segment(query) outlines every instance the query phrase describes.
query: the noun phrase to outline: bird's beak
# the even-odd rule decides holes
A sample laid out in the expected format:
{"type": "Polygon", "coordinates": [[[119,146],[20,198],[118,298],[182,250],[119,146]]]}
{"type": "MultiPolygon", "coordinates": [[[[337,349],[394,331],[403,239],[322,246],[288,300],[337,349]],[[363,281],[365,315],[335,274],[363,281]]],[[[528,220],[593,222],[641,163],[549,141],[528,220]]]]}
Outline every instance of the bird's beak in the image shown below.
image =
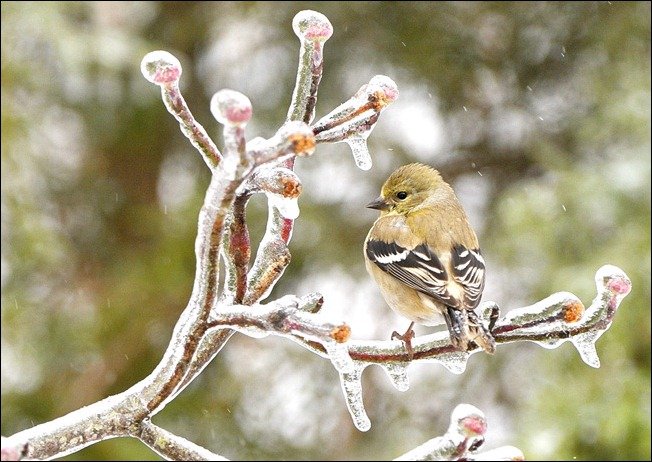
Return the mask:
{"type": "Polygon", "coordinates": [[[380,210],[387,210],[389,207],[389,205],[382,196],[379,196],[379,197],[367,204],[366,207],[369,208],[380,210]]]}

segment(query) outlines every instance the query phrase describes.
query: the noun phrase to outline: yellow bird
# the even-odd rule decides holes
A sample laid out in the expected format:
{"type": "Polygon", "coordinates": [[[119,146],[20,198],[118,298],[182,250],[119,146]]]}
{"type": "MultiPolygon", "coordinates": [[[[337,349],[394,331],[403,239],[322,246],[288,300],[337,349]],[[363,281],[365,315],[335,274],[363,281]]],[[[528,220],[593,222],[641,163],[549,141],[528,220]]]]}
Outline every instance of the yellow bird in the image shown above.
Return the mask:
{"type": "Polygon", "coordinates": [[[470,226],[467,217],[452,188],[442,178],[438,171],[424,164],[412,163],[401,167],[391,174],[382,187],[381,195],[366,206],[382,212],[368,233],[364,246],[366,268],[377,283],[385,300],[394,311],[412,321],[404,335],[393,332],[392,337],[403,340],[409,355],[413,357],[411,341],[414,336],[414,322],[428,326],[442,324],[442,316],[448,328],[453,346],[463,351],[479,346],[489,353],[495,353],[495,340],[474,310],[480,302],[485,280],[485,263],[481,254],[476,234],[470,226]]]}

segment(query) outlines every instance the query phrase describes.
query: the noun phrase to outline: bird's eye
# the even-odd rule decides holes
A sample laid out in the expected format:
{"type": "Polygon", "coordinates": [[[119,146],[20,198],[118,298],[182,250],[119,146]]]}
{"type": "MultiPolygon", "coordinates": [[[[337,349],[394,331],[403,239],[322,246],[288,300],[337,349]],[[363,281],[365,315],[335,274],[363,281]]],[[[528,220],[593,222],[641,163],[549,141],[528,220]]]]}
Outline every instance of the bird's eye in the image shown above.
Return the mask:
{"type": "Polygon", "coordinates": [[[404,191],[401,191],[397,193],[396,196],[399,200],[403,200],[407,198],[408,194],[408,193],[404,191]]]}

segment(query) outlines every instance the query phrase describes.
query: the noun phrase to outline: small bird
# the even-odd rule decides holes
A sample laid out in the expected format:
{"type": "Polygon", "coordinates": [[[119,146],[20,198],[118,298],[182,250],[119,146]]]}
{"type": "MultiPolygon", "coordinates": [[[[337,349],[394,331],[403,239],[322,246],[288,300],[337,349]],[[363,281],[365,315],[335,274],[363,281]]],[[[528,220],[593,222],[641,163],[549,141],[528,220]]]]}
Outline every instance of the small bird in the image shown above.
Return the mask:
{"type": "Polygon", "coordinates": [[[366,206],[382,212],[368,233],[364,246],[366,268],[377,283],[385,300],[394,311],[412,321],[406,332],[402,335],[394,331],[391,338],[403,340],[411,360],[414,354],[411,341],[414,337],[413,327],[415,323],[431,326],[442,324],[442,316],[448,328],[452,343],[458,350],[467,351],[478,345],[492,355],[495,350],[495,339],[474,310],[479,304],[485,281],[485,263],[480,251],[477,236],[470,226],[466,215],[453,190],[434,168],[420,163],[412,163],[401,167],[392,173],[382,187],[381,195],[366,206]]]}

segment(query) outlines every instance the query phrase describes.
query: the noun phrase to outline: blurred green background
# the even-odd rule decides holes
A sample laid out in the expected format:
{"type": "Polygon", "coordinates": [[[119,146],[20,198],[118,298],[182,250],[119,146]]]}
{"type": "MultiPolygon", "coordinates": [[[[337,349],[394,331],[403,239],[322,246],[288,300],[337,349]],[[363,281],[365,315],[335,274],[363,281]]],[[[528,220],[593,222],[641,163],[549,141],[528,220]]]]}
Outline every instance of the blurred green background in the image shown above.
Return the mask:
{"type": "MultiPolygon", "coordinates": [[[[220,129],[209,113],[210,96],[222,87],[248,94],[255,111],[247,136],[271,136],[284,119],[295,78],[299,44],[291,29],[292,18],[301,8],[321,11],[333,22],[334,34],[325,46],[325,68],[316,112],[320,118],[378,73],[394,78],[402,95],[383,115],[369,141],[375,167],[366,172],[356,169],[346,144],[319,146],[315,156],[296,162],[305,187],[291,248],[293,261],[270,297],[321,291],[327,297],[323,313],[351,324],[354,338],[385,339],[408,324],[389,310],[363,268],[361,244],[377,213],[365,208],[391,170],[412,160],[433,164],[455,188],[479,236],[488,267],[484,300],[496,300],[504,311],[530,304],[558,291],[572,291],[588,305],[595,296],[594,272],[603,264],[619,265],[634,282],[610,329],[596,344],[602,368],[590,369],[569,343],[550,351],[528,342],[502,346],[495,356],[473,355],[464,375],[453,375],[437,364],[412,365],[410,391],[399,394],[379,368],[369,368],[363,377],[364,397],[373,428],[364,434],[352,426],[333,366],[288,340],[235,337],[197,380],[153,421],[230,459],[388,460],[445,431],[453,407],[464,401],[484,410],[490,423],[485,448],[509,444],[521,448],[528,459],[579,460],[650,459],[650,2],[463,2],[2,2],[2,435],[9,435],[123,390],[148,374],[159,360],[192,287],[197,215],[210,174],[163,105],[157,88],[145,81],[138,68],[143,54],[158,48],[173,52],[183,64],[182,90],[194,114],[220,145],[220,129]]],[[[158,459],[136,440],[121,439],[97,444],[66,459],[158,459]]],[[[262,234],[266,216],[265,200],[256,197],[247,211],[254,239],[262,234]]]]}

